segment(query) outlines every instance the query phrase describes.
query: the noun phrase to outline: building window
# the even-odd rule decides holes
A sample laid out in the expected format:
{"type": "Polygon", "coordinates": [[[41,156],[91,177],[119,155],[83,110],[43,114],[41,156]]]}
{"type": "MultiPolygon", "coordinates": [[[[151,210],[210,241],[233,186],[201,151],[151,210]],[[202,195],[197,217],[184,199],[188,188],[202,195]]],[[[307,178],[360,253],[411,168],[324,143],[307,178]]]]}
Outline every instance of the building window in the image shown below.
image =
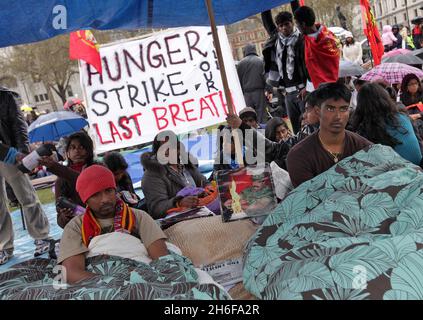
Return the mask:
{"type": "Polygon", "coordinates": [[[39,98],[38,95],[35,95],[34,97],[36,102],[39,102],[39,98]]]}
{"type": "Polygon", "coordinates": [[[404,19],[402,20],[407,21],[407,15],[408,14],[404,13],[404,19]]]}
{"type": "Polygon", "coordinates": [[[381,2],[378,3],[379,7],[379,15],[383,16],[381,15],[383,15],[382,4],[381,2]]]}
{"type": "Polygon", "coordinates": [[[39,95],[39,97],[40,101],[44,101],[44,99],[43,95],[39,95]]]}
{"type": "Polygon", "coordinates": [[[416,8],[414,11],[414,16],[417,17],[418,15],[418,11],[416,8]]]}
{"type": "Polygon", "coordinates": [[[394,16],[394,24],[397,24],[397,18],[398,17],[394,16]]]}
{"type": "Polygon", "coordinates": [[[44,93],[44,98],[47,102],[49,100],[47,92],[45,95],[44,93]]]}
{"type": "Polygon", "coordinates": [[[394,9],[397,8],[397,0],[394,0],[394,9]]]}
{"type": "Polygon", "coordinates": [[[72,97],[73,96],[73,92],[71,87],[68,87],[68,91],[67,92],[69,97],[72,97]]]}

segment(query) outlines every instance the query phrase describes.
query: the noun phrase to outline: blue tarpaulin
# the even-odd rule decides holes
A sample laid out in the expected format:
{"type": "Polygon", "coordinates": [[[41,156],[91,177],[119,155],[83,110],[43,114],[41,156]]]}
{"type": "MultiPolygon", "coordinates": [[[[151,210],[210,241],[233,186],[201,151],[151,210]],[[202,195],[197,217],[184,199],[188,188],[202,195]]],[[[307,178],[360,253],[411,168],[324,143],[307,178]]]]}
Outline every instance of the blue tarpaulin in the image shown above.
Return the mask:
{"type": "MultiPolygon", "coordinates": [[[[210,24],[206,6],[204,0],[69,0],[2,0],[0,12],[0,28],[1,32],[0,47],[28,43],[43,40],[62,34],[82,29],[129,29],[192,26],[204,26],[210,24]]],[[[261,12],[289,2],[289,0],[212,0],[217,25],[227,25],[261,12]]]]}
{"type": "MultiPolygon", "coordinates": [[[[214,159],[216,150],[216,136],[207,134],[190,139],[186,138],[182,139],[181,141],[189,152],[199,161],[199,170],[205,175],[209,174],[213,169],[213,164],[212,160],[214,159]]],[[[122,153],[129,166],[127,171],[128,171],[135,186],[139,186],[139,182],[141,181],[143,174],[143,169],[139,159],[144,152],[151,152],[152,150],[151,145],[142,149],[133,151],[124,152],[122,153]]]]}

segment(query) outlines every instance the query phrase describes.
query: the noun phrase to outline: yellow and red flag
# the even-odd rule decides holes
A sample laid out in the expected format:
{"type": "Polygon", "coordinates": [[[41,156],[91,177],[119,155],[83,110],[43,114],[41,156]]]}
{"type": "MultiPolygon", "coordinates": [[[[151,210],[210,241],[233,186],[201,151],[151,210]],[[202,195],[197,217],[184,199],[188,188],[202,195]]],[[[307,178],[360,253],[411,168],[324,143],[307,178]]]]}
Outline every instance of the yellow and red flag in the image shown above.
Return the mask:
{"type": "Polygon", "coordinates": [[[361,11],[362,13],[363,30],[368,40],[369,44],[372,54],[375,66],[380,64],[384,53],[384,48],[379,31],[377,27],[371,7],[368,0],[360,0],[361,11]]]}
{"type": "Polygon", "coordinates": [[[72,32],[70,35],[69,58],[72,60],[76,60],[78,59],[86,61],[87,63],[91,65],[101,74],[102,70],[101,59],[99,51],[99,46],[94,36],[90,30],[79,30],[81,31],[72,32]]]}

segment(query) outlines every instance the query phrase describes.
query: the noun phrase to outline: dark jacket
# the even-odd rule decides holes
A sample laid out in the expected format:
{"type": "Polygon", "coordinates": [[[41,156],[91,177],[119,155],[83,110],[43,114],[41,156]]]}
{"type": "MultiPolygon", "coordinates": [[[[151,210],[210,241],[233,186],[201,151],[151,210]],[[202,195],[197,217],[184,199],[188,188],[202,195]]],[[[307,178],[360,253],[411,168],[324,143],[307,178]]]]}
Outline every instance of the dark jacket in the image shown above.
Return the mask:
{"type": "MultiPolygon", "coordinates": [[[[163,165],[158,162],[155,154],[148,152],[141,155],[141,163],[144,168],[145,172],[142,179],[141,187],[144,194],[149,214],[155,219],[165,218],[167,210],[176,207],[176,202],[183,197],[175,196],[180,190],[184,188],[186,184],[176,175],[171,172],[169,166],[163,165]]],[[[199,171],[195,163],[191,162],[183,167],[190,173],[194,180],[197,187],[205,186],[207,180],[199,171]]]]}
{"type": "MultiPolygon", "coordinates": [[[[287,170],[286,160],[288,153],[292,147],[304,139],[318,129],[318,125],[307,125],[302,128],[300,132],[297,133],[297,135],[290,137],[287,141],[283,142],[275,142],[270,140],[255,130],[252,130],[253,136],[253,140],[247,139],[245,140],[245,144],[247,148],[254,148],[250,141],[254,141],[255,145],[265,145],[265,162],[270,163],[274,161],[281,169],[287,170]]],[[[241,124],[240,128],[244,133],[246,129],[251,129],[251,127],[245,124],[241,124]]]]}
{"type": "MultiPolygon", "coordinates": [[[[278,67],[276,61],[272,61],[272,51],[276,56],[276,42],[278,38],[278,32],[277,27],[274,23],[270,10],[262,13],[262,18],[263,24],[270,37],[266,42],[262,51],[265,67],[265,73],[267,73],[271,70],[278,71],[278,67]]],[[[304,85],[306,84],[308,78],[310,78],[305,64],[304,36],[301,33],[297,42],[294,47],[295,55],[295,70],[298,74],[299,78],[304,85]]]]}
{"type": "Polygon", "coordinates": [[[396,43],[395,41],[392,47],[391,46],[391,50],[397,49],[401,49],[402,48],[402,44],[403,38],[400,33],[396,33],[398,34],[394,34],[394,35],[397,39],[396,43]]]}
{"type": "Polygon", "coordinates": [[[415,46],[415,49],[419,49],[421,48],[420,41],[422,38],[422,32],[419,27],[420,26],[415,26],[413,29],[412,34],[413,42],[415,46]]]}
{"type": "Polygon", "coordinates": [[[58,208],[58,202],[61,197],[63,197],[75,204],[85,207],[85,205],[80,198],[76,190],[76,181],[80,173],[77,171],[70,168],[59,163],[55,163],[55,164],[47,168],[48,171],[54,174],[58,177],[55,183],[55,195],[57,215],[57,223],[60,227],[64,229],[65,225],[72,219],[63,214],[59,213],[58,208]]]}
{"type": "Polygon", "coordinates": [[[237,71],[243,93],[247,92],[251,92],[257,90],[264,90],[266,83],[265,78],[264,67],[264,63],[262,59],[258,57],[255,46],[251,44],[247,44],[244,48],[244,57],[237,66],[237,71]]]}
{"type": "Polygon", "coordinates": [[[128,191],[134,194],[135,194],[135,191],[133,187],[133,183],[131,178],[128,172],[125,171],[122,178],[117,183],[117,190],[118,192],[123,191],[128,191]]]}
{"type": "Polygon", "coordinates": [[[18,103],[19,95],[16,93],[11,91],[4,87],[0,87],[0,142],[15,148],[22,153],[30,153],[27,128],[28,128],[22,112],[21,113],[19,102],[18,103]]]}

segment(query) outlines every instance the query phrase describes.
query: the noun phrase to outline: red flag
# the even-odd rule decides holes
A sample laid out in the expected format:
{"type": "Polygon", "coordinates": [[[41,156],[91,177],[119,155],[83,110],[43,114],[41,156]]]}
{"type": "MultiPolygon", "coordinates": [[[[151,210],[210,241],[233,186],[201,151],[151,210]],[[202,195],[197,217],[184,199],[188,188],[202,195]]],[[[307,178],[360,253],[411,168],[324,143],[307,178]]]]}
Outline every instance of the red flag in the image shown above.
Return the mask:
{"type": "Polygon", "coordinates": [[[361,8],[363,25],[363,30],[368,40],[371,50],[375,66],[380,64],[384,53],[384,48],[379,31],[376,25],[375,19],[368,0],[360,0],[360,4],[361,8]]]}
{"type": "Polygon", "coordinates": [[[338,79],[340,54],[334,34],[323,25],[317,25],[318,29],[320,27],[317,37],[305,35],[305,60],[306,66],[314,87],[316,90],[321,83],[330,82],[336,82],[338,79]]]}
{"type": "Polygon", "coordinates": [[[93,66],[101,75],[102,71],[101,59],[99,51],[99,47],[95,38],[91,31],[87,30],[79,30],[81,31],[72,32],[70,35],[69,58],[73,60],[79,59],[84,61],[93,66]]]}
{"type": "Polygon", "coordinates": [[[305,4],[304,0],[299,0],[299,3],[300,7],[304,6],[305,4]]]}

